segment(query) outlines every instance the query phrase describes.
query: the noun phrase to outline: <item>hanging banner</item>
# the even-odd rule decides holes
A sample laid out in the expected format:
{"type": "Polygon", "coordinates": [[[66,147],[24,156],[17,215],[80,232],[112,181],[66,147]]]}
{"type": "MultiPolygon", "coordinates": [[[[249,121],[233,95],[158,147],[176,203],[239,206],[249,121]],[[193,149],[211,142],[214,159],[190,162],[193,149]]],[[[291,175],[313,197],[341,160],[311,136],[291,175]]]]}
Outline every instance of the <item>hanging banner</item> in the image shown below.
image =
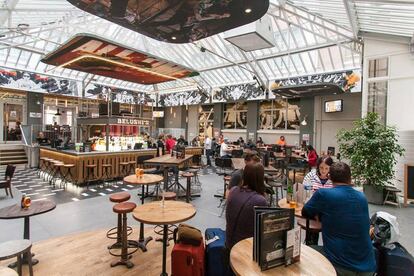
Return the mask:
{"type": "Polygon", "coordinates": [[[173,106],[192,105],[209,103],[210,98],[206,91],[200,90],[194,90],[192,91],[182,92],[159,94],[159,95],[158,107],[173,106]]]}
{"type": "Polygon", "coordinates": [[[40,92],[45,93],[65,95],[72,96],[79,96],[78,82],[61,78],[52,77],[30,72],[17,70],[13,70],[0,67],[0,86],[8,88],[22,90],[30,92],[40,92]]]}
{"type": "Polygon", "coordinates": [[[259,87],[255,84],[243,84],[239,85],[228,86],[219,88],[213,90],[213,97],[212,101],[216,103],[220,102],[237,101],[256,100],[265,99],[266,95],[265,91],[264,91],[259,87]]]}
{"type": "Polygon", "coordinates": [[[155,101],[155,94],[151,97],[149,93],[140,92],[122,89],[120,88],[106,86],[98,84],[90,83],[85,89],[85,95],[87,98],[100,99],[106,101],[109,94],[113,95],[112,96],[111,100],[118,103],[137,104],[149,105],[155,101]]]}
{"type": "MultiPolygon", "coordinates": [[[[277,80],[271,83],[270,90],[273,91],[284,88],[292,88],[297,86],[301,86],[321,84],[334,84],[341,88],[345,93],[362,92],[361,83],[361,70],[357,69],[351,70],[336,72],[317,74],[277,80]]],[[[270,93],[270,99],[275,97],[274,93],[270,93]]]]}

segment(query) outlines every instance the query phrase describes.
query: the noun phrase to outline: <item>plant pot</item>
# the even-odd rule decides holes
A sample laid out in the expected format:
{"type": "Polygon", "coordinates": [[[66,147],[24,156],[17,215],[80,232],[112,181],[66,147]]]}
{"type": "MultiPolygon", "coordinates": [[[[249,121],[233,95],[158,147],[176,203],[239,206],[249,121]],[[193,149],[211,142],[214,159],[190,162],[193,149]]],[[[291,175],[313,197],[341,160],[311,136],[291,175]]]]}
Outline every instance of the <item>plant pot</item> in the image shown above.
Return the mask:
{"type": "Polygon", "coordinates": [[[376,189],[378,188],[372,185],[364,185],[363,188],[363,190],[367,199],[368,203],[380,205],[382,205],[384,200],[384,197],[382,189],[376,189]]]}

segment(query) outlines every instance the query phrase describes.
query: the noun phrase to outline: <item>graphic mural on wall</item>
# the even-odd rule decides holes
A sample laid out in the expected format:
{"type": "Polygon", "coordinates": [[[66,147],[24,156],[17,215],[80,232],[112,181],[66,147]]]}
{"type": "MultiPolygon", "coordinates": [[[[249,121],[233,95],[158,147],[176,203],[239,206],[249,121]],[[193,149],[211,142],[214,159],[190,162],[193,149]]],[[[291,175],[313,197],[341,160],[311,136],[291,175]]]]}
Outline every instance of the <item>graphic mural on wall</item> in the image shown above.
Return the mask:
{"type": "Polygon", "coordinates": [[[223,87],[219,88],[213,90],[213,97],[212,102],[218,102],[239,101],[252,100],[265,99],[266,95],[265,91],[261,89],[254,84],[239,84],[241,85],[236,85],[223,87]]]}
{"type": "Polygon", "coordinates": [[[103,0],[67,0],[73,5],[87,12],[115,23],[132,30],[138,32],[155,39],[172,43],[185,43],[198,40],[228,30],[253,22],[259,19],[267,12],[269,5],[269,0],[223,0],[219,1],[215,0],[103,0]]]}
{"type": "Polygon", "coordinates": [[[17,70],[13,70],[0,67],[0,86],[15,89],[27,91],[39,92],[64,95],[75,96],[79,95],[78,83],[76,81],[52,77],[30,72],[17,70]]]}
{"type": "Polygon", "coordinates": [[[109,93],[112,93],[112,101],[114,102],[132,104],[140,104],[149,105],[153,102],[155,102],[155,94],[152,95],[148,93],[139,92],[113,87],[106,86],[98,84],[90,83],[85,89],[85,96],[88,98],[100,99],[106,101],[109,93]]]}
{"type": "Polygon", "coordinates": [[[201,90],[192,90],[194,91],[179,92],[171,93],[159,94],[158,107],[170,106],[193,105],[200,104],[204,104],[209,102],[209,95],[205,92],[201,90]]]}
{"type": "Polygon", "coordinates": [[[198,75],[198,73],[188,68],[162,59],[118,44],[95,36],[89,35],[79,34],[68,41],[56,50],[44,57],[41,61],[47,64],[84,72],[96,75],[108,77],[147,85],[160,83],[198,75]]]}
{"type": "MultiPolygon", "coordinates": [[[[335,84],[342,89],[347,93],[354,92],[362,92],[361,83],[361,69],[355,69],[351,70],[337,72],[318,74],[297,77],[277,80],[272,83],[270,87],[272,91],[282,88],[298,86],[303,86],[309,84],[335,84]]],[[[274,93],[270,93],[274,97],[274,93]]]]}

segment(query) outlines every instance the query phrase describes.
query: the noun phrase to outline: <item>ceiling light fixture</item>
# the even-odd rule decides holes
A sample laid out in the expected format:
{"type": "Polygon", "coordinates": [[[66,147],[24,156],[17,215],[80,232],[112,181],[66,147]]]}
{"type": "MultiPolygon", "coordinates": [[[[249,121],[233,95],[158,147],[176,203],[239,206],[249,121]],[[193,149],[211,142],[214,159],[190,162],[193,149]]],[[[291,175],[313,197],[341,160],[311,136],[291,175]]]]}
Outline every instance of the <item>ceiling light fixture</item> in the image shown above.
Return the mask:
{"type": "Polygon", "coordinates": [[[250,8],[246,8],[245,11],[246,14],[248,14],[252,12],[252,9],[250,8]]]}
{"type": "Polygon", "coordinates": [[[57,116],[61,116],[62,115],[59,111],[59,107],[57,110],[57,113],[53,115],[57,116]]]}
{"type": "Polygon", "coordinates": [[[306,115],[305,114],[303,121],[301,123],[302,126],[307,126],[307,120],[306,120],[308,116],[306,115]]]}
{"type": "Polygon", "coordinates": [[[176,37],[174,36],[171,37],[172,40],[176,40],[176,37]]]}

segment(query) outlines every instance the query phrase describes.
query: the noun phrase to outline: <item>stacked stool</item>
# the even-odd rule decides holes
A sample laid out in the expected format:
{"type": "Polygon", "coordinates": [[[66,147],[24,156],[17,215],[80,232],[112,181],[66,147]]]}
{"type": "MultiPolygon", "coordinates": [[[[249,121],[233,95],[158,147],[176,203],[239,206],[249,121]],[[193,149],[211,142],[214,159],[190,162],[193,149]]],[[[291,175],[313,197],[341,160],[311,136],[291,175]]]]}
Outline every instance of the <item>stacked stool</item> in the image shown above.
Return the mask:
{"type": "MultiPolygon", "coordinates": [[[[112,239],[116,239],[116,241],[113,245],[109,246],[108,245],[108,249],[116,248],[120,248],[121,246],[122,238],[121,240],[122,226],[122,218],[121,214],[118,214],[117,226],[110,229],[107,233],[107,238],[112,239]]],[[[129,193],[125,192],[120,192],[122,193],[117,193],[110,195],[109,200],[114,203],[118,203],[127,202],[130,198],[131,197],[129,193]]],[[[127,236],[129,236],[132,232],[132,228],[128,226],[127,227],[127,236]]]]}
{"type": "Polygon", "coordinates": [[[132,202],[126,202],[128,201],[124,202],[118,203],[113,206],[113,211],[118,214],[118,220],[121,215],[122,221],[120,227],[121,228],[120,235],[120,239],[121,247],[120,245],[121,253],[117,254],[113,252],[114,247],[109,250],[109,252],[112,256],[121,257],[119,261],[114,261],[111,263],[111,267],[120,265],[124,265],[128,268],[131,268],[135,265],[129,260],[132,254],[138,250],[138,247],[134,246],[129,246],[129,243],[127,239],[128,234],[127,219],[127,214],[132,212],[136,208],[136,204],[132,202]],[[131,251],[127,250],[130,248],[134,249],[131,251]]]}

